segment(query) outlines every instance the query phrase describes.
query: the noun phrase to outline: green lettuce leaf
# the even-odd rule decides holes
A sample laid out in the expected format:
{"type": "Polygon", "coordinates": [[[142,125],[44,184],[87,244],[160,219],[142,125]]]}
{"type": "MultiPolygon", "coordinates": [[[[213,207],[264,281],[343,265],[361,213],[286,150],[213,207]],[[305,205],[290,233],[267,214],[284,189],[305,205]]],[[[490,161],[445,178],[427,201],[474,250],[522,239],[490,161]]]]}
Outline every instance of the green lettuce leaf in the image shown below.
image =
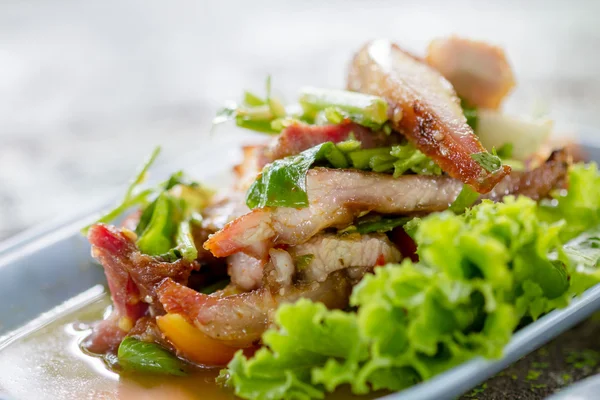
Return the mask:
{"type": "MultiPolygon", "coordinates": [[[[422,218],[410,228],[421,260],[416,264],[407,259],[401,264],[392,264],[376,269],[374,275],[368,275],[354,288],[351,298],[352,312],[329,311],[323,305],[304,300],[280,307],[276,314],[276,326],[265,333],[263,339],[265,346],[249,359],[240,352],[223,373],[223,380],[233,387],[238,396],[248,399],[301,399],[320,398],[342,385],[349,386],[354,394],[364,394],[377,390],[398,390],[424,380],[477,356],[499,358],[517,326],[523,321],[530,321],[555,308],[567,305],[570,298],[599,281],[598,261],[600,257],[600,226],[563,245],[561,238],[566,223],[555,215],[550,219],[540,211],[540,206],[530,199],[508,197],[501,203],[483,202],[460,215],[447,211],[422,218]]],[[[577,195],[563,197],[594,208],[577,189],[572,187],[577,195]]],[[[590,174],[583,180],[589,184],[598,175],[590,174]]]]}
{"type": "Polygon", "coordinates": [[[308,206],[308,197],[306,191],[306,175],[310,167],[317,161],[327,160],[334,165],[345,165],[345,156],[333,142],[326,142],[294,155],[275,161],[264,168],[261,174],[253,183],[247,192],[246,203],[250,208],[277,207],[291,207],[300,208],[308,206]]]}
{"type": "Polygon", "coordinates": [[[543,203],[540,207],[540,212],[541,218],[547,221],[554,221],[565,220],[567,223],[562,231],[561,237],[564,241],[575,237],[583,232],[600,224],[600,175],[598,171],[598,167],[596,163],[585,164],[581,163],[570,167],[569,172],[569,191],[563,190],[553,193],[554,201],[543,203]]]}

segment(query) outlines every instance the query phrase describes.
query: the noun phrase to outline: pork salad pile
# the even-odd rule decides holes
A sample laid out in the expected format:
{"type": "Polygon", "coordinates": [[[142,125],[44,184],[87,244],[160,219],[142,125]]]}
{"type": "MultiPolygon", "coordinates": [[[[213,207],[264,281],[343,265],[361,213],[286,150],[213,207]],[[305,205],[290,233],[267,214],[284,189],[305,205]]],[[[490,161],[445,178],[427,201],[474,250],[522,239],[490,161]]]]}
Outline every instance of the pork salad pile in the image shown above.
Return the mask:
{"type": "Polygon", "coordinates": [[[121,204],[85,230],[94,256],[104,267],[114,306],[111,314],[96,325],[84,344],[87,351],[103,355],[115,369],[181,375],[198,365],[223,368],[218,382],[246,399],[319,398],[345,384],[356,394],[406,388],[476,356],[498,357],[516,329],[555,308],[566,306],[570,299],[599,282],[600,177],[595,164],[583,164],[570,148],[553,148],[549,138],[551,123],[508,117],[498,109],[516,82],[502,50],[484,43],[453,37],[433,41],[422,59],[383,39],[365,44],[351,60],[346,90],[303,87],[296,103],[284,104],[271,94],[269,80],[265,97],[247,92],[240,104],[231,104],[216,115],[215,124],[233,122],[240,127],[265,133],[257,145],[244,147],[244,161],[235,168],[236,182],[232,190],[216,192],[178,172],[156,187],[145,187],[143,181],[156,151],[128,189],[121,204]],[[125,218],[119,226],[107,225],[125,213],[125,218]]]}

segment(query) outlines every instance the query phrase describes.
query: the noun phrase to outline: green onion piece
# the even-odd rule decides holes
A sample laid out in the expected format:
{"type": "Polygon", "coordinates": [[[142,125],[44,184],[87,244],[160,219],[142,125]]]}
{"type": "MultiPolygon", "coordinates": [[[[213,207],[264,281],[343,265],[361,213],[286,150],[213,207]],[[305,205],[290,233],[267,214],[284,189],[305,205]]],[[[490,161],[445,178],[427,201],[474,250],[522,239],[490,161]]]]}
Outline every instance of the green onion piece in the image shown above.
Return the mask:
{"type": "Polygon", "coordinates": [[[495,156],[487,152],[482,152],[476,153],[471,154],[471,158],[477,162],[482,168],[489,172],[493,172],[497,170],[502,167],[502,162],[498,156],[495,156]]]}
{"type": "Polygon", "coordinates": [[[345,116],[343,112],[339,109],[335,107],[329,107],[324,110],[325,118],[332,124],[339,124],[343,122],[346,117],[345,116]]]}
{"type": "Polygon", "coordinates": [[[183,376],[187,375],[184,362],[158,344],[141,341],[132,337],[127,337],[121,343],[118,349],[118,360],[119,364],[123,370],[148,373],[167,374],[179,376],[183,376]]]}
{"type": "Polygon", "coordinates": [[[341,90],[323,89],[311,87],[307,87],[302,89],[299,101],[305,113],[310,117],[314,118],[318,112],[330,108],[338,109],[347,114],[353,121],[368,126],[373,125],[380,126],[388,120],[387,112],[388,108],[388,104],[383,98],[359,93],[341,90]]]}
{"type": "Polygon", "coordinates": [[[271,121],[274,117],[272,111],[268,105],[261,105],[263,106],[249,107],[239,108],[237,111],[236,119],[240,118],[244,120],[259,121],[271,121]]]}
{"type": "Polygon", "coordinates": [[[399,160],[394,163],[394,177],[396,178],[402,175],[407,171],[417,165],[427,160],[427,158],[424,154],[419,151],[414,151],[408,158],[399,160]]]}
{"type": "Polygon", "coordinates": [[[298,119],[289,117],[285,117],[283,118],[278,118],[272,121],[271,122],[271,129],[276,132],[280,132],[284,129],[294,124],[297,124],[303,122],[298,119]]]}
{"type": "Polygon", "coordinates": [[[386,147],[384,148],[364,149],[352,152],[348,154],[350,160],[353,167],[358,169],[365,170],[370,168],[370,164],[371,158],[381,155],[386,156],[390,154],[391,147],[386,147]]]}
{"type": "Polygon", "coordinates": [[[186,220],[181,222],[178,227],[176,238],[175,240],[176,244],[176,248],[180,251],[182,258],[188,261],[194,261],[198,256],[198,251],[195,245],[194,239],[192,233],[191,224],[191,220],[186,220]]]}
{"type": "Polygon", "coordinates": [[[385,172],[390,170],[394,168],[394,163],[396,158],[390,154],[386,155],[377,155],[371,158],[369,165],[372,170],[376,172],[385,172]]]}
{"type": "Polygon", "coordinates": [[[480,195],[479,193],[475,191],[468,185],[463,185],[461,191],[457,197],[448,209],[456,214],[462,214],[466,209],[470,207],[476,202],[480,195]]]}
{"type": "Polygon", "coordinates": [[[286,113],[285,107],[282,102],[278,99],[274,98],[270,97],[272,98],[269,98],[269,107],[271,112],[273,116],[277,118],[281,118],[285,117],[286,113]]]}
{"type": "Polygon", "coordinates": [[[340,149],[336,146],[332,146],[330,151],[326,152],[325,157],[330,164],[335,168],[347,168],[349,165],[347,160],[345,156],[340,149]]]}
{"type": "Polygon", "coordinates": [[[263,133],[274,134],[279,133],[271,127],[271,120],[250,120],[238,117],[236,120],[236,125],[243,128],[263,133]]]}
{"type": "Polygon", "coordinates": [[[261,106],[267,104],[265,103],[267,102],[258,96],[248,91],[247,90],[244,94],[244,104],[251,107],[261,106]]]}
{"type": "Polygon", "coordinates": [[[142,253],[150,255],[160,255],[168,252],[173,246],[173,238],[176,228],[175,224],[173,199],[168,194],[163,192],[159,195],[153,208],[149,223],[142,234],[139,238],[136,243],[142,253]]]}
{"type": "Polygon", "coordinates": [[[361,142],[357,140],[353,139],[349,139],[342,142],[337,143],[336,146],[340,151],[344,153],[348,153],[353,152],[359,150],[361,146],[361,142]]]}

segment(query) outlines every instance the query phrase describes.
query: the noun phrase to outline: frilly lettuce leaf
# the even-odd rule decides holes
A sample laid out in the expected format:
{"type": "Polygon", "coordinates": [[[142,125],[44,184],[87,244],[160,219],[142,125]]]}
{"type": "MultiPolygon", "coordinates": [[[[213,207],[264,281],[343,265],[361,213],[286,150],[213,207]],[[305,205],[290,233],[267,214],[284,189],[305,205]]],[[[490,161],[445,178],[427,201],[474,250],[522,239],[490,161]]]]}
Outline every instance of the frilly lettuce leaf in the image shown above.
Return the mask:
{"type": "Polygon", "coordinates": [[[538,208],[542,219],[549,221],[565,220],[567,223],[561,234],[561,239],[566,240],[571,239],[585,231],[600,225],[600,175],[596,163],[588,164],[576,164],[571,167],[569,173],[569,189],[555,192],[553,201],[544,203],[538,208]]]}
{"type": "Polygon", "coordinates": [[[492,358],[500,357],[518,324],[533,320],[553,309],[567,305],[570,299],[600,281],[600,230],[598,220],[586,221],[592,217],[597,218],[600,198],[589,185],[600,185],[596,166],[576,166],[571,171],[570,193],[560,196],[552,207],[542,206],[527,198],[506,197],[503,203],[484,202],[460,215],[447,211],[422,218],[410,231],[417,244],[420,261],[386,265],[367,276],[354,288],[351,298],[352,312],[329,311],[323,305],[305,300],[280,307],[276,314],[276,326],[265,333],[263,339],[265,347],[248,359],[240,351],[223,373],[223,378],[239,397],[250,399],[304,399],[319,398],[343,385],[357,395],[379,390],[399,390],[424,380],[477,356],[492,358]],[[580,236],[564,245],[564,237],[580,236]]]}

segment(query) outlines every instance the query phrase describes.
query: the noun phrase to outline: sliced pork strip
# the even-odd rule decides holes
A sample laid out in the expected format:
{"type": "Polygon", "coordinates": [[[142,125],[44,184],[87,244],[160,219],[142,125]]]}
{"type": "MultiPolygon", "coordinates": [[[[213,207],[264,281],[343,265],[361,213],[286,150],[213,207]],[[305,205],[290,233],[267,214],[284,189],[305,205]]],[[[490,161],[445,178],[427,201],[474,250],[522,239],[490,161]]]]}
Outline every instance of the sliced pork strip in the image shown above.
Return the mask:
{"type": "Polygon", "coordinates": [[[390,146],[399,142],[400,138],[397,134],[387,135],[383,131],[375,132],[367,128],[351,122],[347,121],[337,125],[326,125],[320,126],[301,123],[297,123],[285,128],[265,151],[265,157],[269,162],[296,154],[322,143],[330,141],[336,143],[344,141],[350,138],[351,132],[356,139],[361,142],[361,148],[372,148],[390,146]]]}
{"type": "Polygon", "coordinates": [[[102,224],[98,224],[91,227],[88,233],[88,238],[92,246],[92,256],[100,262],[104,269],[114,306],[114,310],[110,317],[98,324],[86,344],[90,351],[101,353],[108,351],[114,351],[122,339],[133,326],[137,320],[145,314],[150,306],[154,312],[162,312],[162,305],[156,301],[155,289],[157,284],[167,277],[171,278],[176,282],[185,284],[192,270],[197,264],[181,260],[171,263],[165,262],[157,258],[142,254],[135,245],[133,234],[102,224]]]}
{"type": "Polygon", "coordinates": [[[571,158],[567,149],[554,151],[543,165],[530,171],[518,173],[514,173],[507,177],[495,187],[493,191],[483,196],[482,199],[490,199],[494,201],[501,201],[504,196],[513,194],[526,196],[536,201],[549,196],[551,191],[558,188],[565,188],[567,184],[568,172],[568,168],[571,163],[571,158]]]}
{"type": "Polygon", "coordinates": [[[440,72],[444,77],[450,81],[460,97],[464,99],[473,106],[492,109],[497,109],[505,97],[515,85],[515,79],[511,68],[502,49],[484,42],[470,40],[454,36],[447,38],[433,40],[429,45],[426,59],[429,64],[440,72]]]}
{"type": "Polygon", "coordinates": [[[322,302],[329,308],[343,308],[347,306],[351,288],[349,280],[344,274],[334,273],[323,283],[300,284],[271,292],[270,288],[266,287],[242,294],[223,297],[202,294],[168,279],[162,282],[158,290],[160,300],[166,310],[170,313],[177,313],[184,316],[206,335],[236,347],[247,347],[259,340],[263,332],[269,327],[273,313],[280,303],[293,302],[301,298],[305,298],[322,302]]]}
{"type": "Polygon", "coordinates": [[[389,102],[393,110],[391,122],[394,129],[401,133],[420,150],[435,161],[449,175],[470,185],[480,193],[487,193],[505,176],[510,172],[510,167],[504,166],[493,172],[488,172],[472,158],[472,154],[486,151],[467,123],[461,108],[458,98],[449,82],[435,69],[402,50],[396,45],[383,40],[378,40],[367,44],[357,53],[352,62],[348,78],[348,89],[356,91],[381,96],[389,102]]]}
{"type": "Polygon", "coordinates": [[[255,258],[252,257],[240,252],[232,255],[227,258],[228,269],[228,273],[231,278],[231,282],[239,288],[245,291],[248,291],[256,289],[260,287],[262,283],[264,267],[267,261],[255,258]]]}
{"type": "Polygon", "coordinates": [[[322,230],[329,227],[342,227],[350,224],[359,213],[366,211],[373,211],[385,214],[408,214],[418,212],[430,212],[445,210],[462,189],[462,183],[446,176],[435,176],[408,175],[397,178],[384,174],[351,170],[315,168],[307,173],[307,192],[310,206],[300,209],[288,208],[284,207],[256,209],[232,222],[220,231],[210,236],[203,246],[218,257],[223,257],[242,251],[256,258],[265,259],[269,249],[274,244],[297,245],[303,243],[322,230]]]}
{"type": "MultiPolygon", "coordinates": [[[[406,215],[446,210],[464,186],[461,182],[446,176],[434,176],[411,175],[394,178],[390,175],[352,170],[316,168],[307,173],[307,192],[310,206],[302,209],[284,208],[272,208],[256,209],[232,222],[210,237],[204,246],[218,257],[224,257],[241,251],[260,259],[266,258],[269,248],[276,244],[300,245],[327,227],[343,227],[351,223],[358,214],[367,210],[383,214],[406,215]]],[[[545,164],[531,171],[513,173],[507,177],[489,193],[480,198],[498,201],[508,194],[524,195],[537,200],[548,195],[551,189],[564,186],[569,160],[566,152],[556,152],[545,164]]]]}
{"type": "Polygon", "coordinates": [[[331,272],[348,268],[358,268],[367,271],[372,270],[374,266],[392,262],[400,261],[401,255],[397,248],[391,243],[385,234],[350,235],[345,238],[335,234],[321,234],[315,236],[305,243],[288,248],[292,258],[310,254],[314,257],[307,266],[298,272],[301,280],[323,282],[331,272]]]}

